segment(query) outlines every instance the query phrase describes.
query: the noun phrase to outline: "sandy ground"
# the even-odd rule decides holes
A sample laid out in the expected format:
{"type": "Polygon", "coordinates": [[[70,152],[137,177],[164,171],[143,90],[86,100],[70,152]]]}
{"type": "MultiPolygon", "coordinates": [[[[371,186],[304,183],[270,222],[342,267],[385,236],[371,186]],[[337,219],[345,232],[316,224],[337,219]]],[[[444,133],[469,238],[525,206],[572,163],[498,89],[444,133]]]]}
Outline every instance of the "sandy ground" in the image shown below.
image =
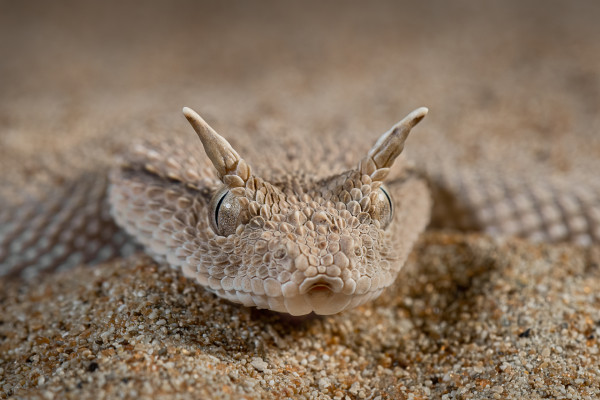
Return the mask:
{"type": "MultiPolygon", "coordinates": [[[[380,2],[365,7],[361,2],[295,3],[269,2],[195,2],[121,3],[0,1],[0,196],[22,198],[88,169],[107,168],[114,153],[134,137],[176,135],[189,131],[179,111],[184,104],[197,108],[220,131],[233,138],[258,130],[274,134],[287,127],[342,136],[346,130],[381,133],[415,106],[427,105],[431,110],[423,132],[412,139],[409,155],[418,162],[448,150],[461,162],[573,176],[585,177],[600,169],[600,27],[598,2],[533,1],[487,4],[471,1],[414,3],[380,2]]],[[[284,398],[597,398],[600,394],[597,338],[600,333],[598,250],[556,245],[533,245],[519,240],[503,242],[475,235],[428,233],[394,287],[373,303],[338,316],[298,320],[236,306],[211,296],[175,272],[140,257],[116,262],[92,270],[84,268],[21,286],[0,282],[0,397],[143,398],[284,398]]]]}
{"type": "Polygon", "coordinates": [[[375,302],[337,316],[296,319],[275,313],[249,309],[225,302],[199,289],[169,267],[158,267],[143,257],[51,277],[45,283],[19,287],[2,287],[2,322],[0,329],[3,380],[2,393],[16,397],[73,398],[326,398],[498,398],[597,398],[600,394],[599,345],[600,300],[595,289],[600,283],[600,255],[564,246],[534,246],[520,241],[496,242],[484,237],[429,234],[422,241],[396,284],[375,302]]]}

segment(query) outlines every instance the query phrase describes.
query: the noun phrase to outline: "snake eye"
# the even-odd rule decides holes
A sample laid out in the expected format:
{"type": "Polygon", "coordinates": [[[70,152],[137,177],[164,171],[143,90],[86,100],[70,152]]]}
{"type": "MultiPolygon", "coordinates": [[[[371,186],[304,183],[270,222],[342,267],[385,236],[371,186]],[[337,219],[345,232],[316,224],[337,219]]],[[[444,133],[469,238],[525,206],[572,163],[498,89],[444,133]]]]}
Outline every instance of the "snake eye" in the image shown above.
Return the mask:
{"type": "Polygon", "coordinates": [[[393,207],[391,197],[388,191],[383,187],[380,187],[378,195],[376,197],[374,202],[372,202],[372,206],[371,217],[379,221],[382,228],[384,229],[388,226],[392,219],[393,213],[393,207]]]}
{"type": "Polygon", "coordinates": [[[228,236],[235,233],[236,229],[239,224],[239,220],[241,209],[239,202],[236,197],[227,187],[224,187],[216,192],[211,201],[209,207],[210,213],[209,217],[213,230],[219,235],[224,236],[228,236]]]}

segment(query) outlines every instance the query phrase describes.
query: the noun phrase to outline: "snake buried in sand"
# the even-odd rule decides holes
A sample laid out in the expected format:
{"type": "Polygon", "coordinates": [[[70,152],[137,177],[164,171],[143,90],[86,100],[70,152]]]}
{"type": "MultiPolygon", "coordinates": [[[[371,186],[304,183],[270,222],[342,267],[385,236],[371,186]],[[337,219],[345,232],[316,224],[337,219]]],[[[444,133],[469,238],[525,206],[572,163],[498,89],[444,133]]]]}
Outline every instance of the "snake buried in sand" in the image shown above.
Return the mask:
{"type": "Polygon", "coordinates": [[[411,129],[428,113],[426,107],[415,110],[379,138],[373,147],[355,160],[355,167],[348,170],[330,170],[327,177],[315,177],[304,173],[274,172],[268,176],[254,173],[251,166],[193,110],[184,107],[184,113],[201,140],[206,155],[200,157],[170,143],[134,145],[105,179],[83,179],[43,204],[0,215],[0,274],[18,276],[59,268],[64,264],[108,259],[127,242],[123,229],[156,260],[182,269],[183,273],[217,295],[237,303],[296,315],[337,313],[372,300],[393,283],[419,235],[429,223],[433,199],[437,204],[433,211],[433,225],[443,220],[452,228],[471,229],[549,240],[569,240],[587,243],[598,241],[597,198],[583,192],[574,194],[554,185],[545,191],[521,180],[495,179],[476,171],[463,173],[455,183],[441,172],[437,180],[427,179],[400,156],[411,129]],[[511,210],[528,209],[527,213],[508,218],[501,211],[507,208],[511,210]],[[449,183],[460,189],[451,201],[446,201],[449,183]],[[568,200],[574,197],[578,203],[570,208],[568,200]],[[560,224],[549,218],[558,212],[560,224]],[[526,200],[520,200],[514,193],[525,194],[526,200]],[[65,192],[72,199],[65,202],[65,192]]]}

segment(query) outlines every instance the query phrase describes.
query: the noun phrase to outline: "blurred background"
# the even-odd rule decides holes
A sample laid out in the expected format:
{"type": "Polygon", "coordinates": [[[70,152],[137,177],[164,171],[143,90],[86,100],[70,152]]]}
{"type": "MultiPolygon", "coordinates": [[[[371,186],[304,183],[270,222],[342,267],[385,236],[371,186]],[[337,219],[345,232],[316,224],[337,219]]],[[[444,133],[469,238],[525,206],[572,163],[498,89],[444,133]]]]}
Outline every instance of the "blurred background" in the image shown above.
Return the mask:
{"type": "Polygon", "coordinates": [[[307,132],[343,136],[348,131],[364,133],[364,148],[408,112],[419,106],[430,107],[430,114],[408,149],[411,158],[420,160],[449,153],[458,162],[494,164],[499,168],[512,168],[512,158],[519,158],[519,164],[558,174],[585,174],[598,169],[600,156],[600,3],[596,1],[522,1],[500,2],[460,1],[390,2],[332,1],[205,1],[1,1],[0,6],[0,166],[5,186],[51,174],[64,174],[67,163],[95,165],[131,138],[189,131],[179,111],[184,104],[195,108],[228,139],[259,132],[303,135],[307,132]]]}

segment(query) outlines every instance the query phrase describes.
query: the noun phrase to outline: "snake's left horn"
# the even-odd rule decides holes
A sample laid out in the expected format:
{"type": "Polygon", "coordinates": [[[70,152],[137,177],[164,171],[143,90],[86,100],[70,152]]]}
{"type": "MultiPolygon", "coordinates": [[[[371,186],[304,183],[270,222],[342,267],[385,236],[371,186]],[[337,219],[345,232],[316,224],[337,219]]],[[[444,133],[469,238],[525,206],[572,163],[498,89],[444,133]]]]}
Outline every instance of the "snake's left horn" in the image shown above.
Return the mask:
{"type": "Polygon", "coordinates": [[[190,108],[184,106],[183,113],[198,135],[203,145],[205,152],[216,169],[219,177],[225,184],[231,187],[235,187],[244,186],[251,174],[250,168],[229,143],[202,119],[199,114],[190,108]]]}
{"type": "Polygon", "coordinates": [[[363,174],[371,175],[373,181],[380,181],[384,179],[395,160],[403,151],[405,142],[412,128],[420,122],[428,114],[428,108],[422,107],[413,111],[380,137],[364,159],[360,161],[358,169],[363,174]]]}

